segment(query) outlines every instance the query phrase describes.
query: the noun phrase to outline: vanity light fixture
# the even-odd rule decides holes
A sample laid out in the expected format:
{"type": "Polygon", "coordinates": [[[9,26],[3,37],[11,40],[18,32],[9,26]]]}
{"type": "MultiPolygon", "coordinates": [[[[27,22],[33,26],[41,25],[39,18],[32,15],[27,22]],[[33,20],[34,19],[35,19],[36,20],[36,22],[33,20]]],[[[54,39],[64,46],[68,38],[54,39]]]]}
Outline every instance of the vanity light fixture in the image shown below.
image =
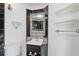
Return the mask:
{"type": "Polygon", "coordinates": [[[42,15],[37,15],[38,18],[42,18],[44,16],[42,15]]]}
{"type": "Polygon", "coordinates": [[[38,14],[39,15],[34,15],[33,18],[35,18],[39,19],[44,17],[44,15],[38,14]]]}
{"type": "Polygon", "coordinates": [[[13,3],[8,3],[8,10],[12,10],[13,9],[12,4],[13,3]]]}

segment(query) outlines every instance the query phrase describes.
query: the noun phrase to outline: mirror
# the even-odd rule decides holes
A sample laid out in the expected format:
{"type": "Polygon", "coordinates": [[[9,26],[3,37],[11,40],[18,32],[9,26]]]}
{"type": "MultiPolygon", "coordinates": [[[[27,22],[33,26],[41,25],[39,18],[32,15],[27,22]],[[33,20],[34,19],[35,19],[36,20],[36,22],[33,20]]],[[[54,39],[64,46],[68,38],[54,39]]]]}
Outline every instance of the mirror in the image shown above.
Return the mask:
{"type": "Polygon", "coordinates": [[[43,31],[43,21],[37,21],[33,20],[32,23],[32,30],[43,31]]]}

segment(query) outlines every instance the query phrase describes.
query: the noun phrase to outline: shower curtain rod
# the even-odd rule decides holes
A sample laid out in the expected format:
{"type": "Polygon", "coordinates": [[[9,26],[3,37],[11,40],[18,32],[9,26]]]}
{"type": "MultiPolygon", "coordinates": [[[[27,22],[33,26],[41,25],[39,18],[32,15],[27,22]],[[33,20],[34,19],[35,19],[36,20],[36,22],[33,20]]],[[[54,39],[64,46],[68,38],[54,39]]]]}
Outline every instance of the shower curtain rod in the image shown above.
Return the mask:
{"type": "Polygon", "coordinates": [[[57,30],[54,32],[74,32],[79,33],[79,29],[76,29],[76,31],[72,31],[68,30],[70,31],[64,30],[57,30]]]}

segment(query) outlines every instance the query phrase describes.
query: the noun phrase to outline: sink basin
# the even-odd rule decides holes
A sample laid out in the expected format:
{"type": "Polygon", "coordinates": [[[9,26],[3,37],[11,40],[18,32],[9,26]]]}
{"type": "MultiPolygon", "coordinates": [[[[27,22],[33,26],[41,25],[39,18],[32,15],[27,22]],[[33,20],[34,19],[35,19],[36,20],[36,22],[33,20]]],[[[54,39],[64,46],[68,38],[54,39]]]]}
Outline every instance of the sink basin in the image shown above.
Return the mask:
{"type": "Polygon", "coordinates": [[[42,45],[43,41],[43,39],[32,39],[31,41],[27,42],[27,44],[34,45],[42,45]]]}

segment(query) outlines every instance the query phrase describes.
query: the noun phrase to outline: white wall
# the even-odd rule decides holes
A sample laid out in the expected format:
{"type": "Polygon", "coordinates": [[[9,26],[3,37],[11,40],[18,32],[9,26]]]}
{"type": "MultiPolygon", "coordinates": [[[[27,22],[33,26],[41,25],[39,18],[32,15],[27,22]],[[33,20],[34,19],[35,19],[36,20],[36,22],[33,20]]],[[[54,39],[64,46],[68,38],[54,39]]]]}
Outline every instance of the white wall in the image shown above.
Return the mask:
{"type": "Polygon", "coordinates": [[[26,41],[26,8],[29,8],[27,4],[17,3],[13,4],[12,3],[13,9],[14,10],[8,10],[7,7],[9,5],[5,4],[5,55],[10,55],[8,56],[13,55],[18,55],[20,53],[19,49],[21,46],[22,53],[22,55],[25,55],[26,53],[26,49],[24,41],[25,43],[26,41]],[[16,28],[12,25],[12,21],[20,21],[21,22],[21,26],[17,29],[14,29],[16,28]],[[23,48],[22,50],[21,44],[23,47],[23,48]],[[23,43],[22,44],[22,42],[23,42],[23,43]]]}
{"type": "Polygon", "coordinates": [[[56,16],[54,14],[57,11],[69,5],[69,4],[59,4],[59,3],[58,4],[56,3],[56,4],[49,4],[49,34],[48,34],[49,36],[48,36],[49,41],[48,41],[48,55],[52,56],[53,55],[53,56],[56,56],[56,55],[65,55],[63,54],[64,46],[63,47],[61,43],[63,43],[63,39],[59,39],[57,38],[58,36],[56,35],[55,29],[56,29],[56,27],[54,23],[55,23],[55,21],[57,21],[56,18],[55,18],[56,16]],[[51,33],[51,34],[50,34],[51,33]],[[62,41],[62,42],[61,41],[62,41]],[[61,42],[61,43],[60,43],[61,42]]]}
{"type": "Polygon", "coordinates": [[[30,9],[33,10],[45,8],[48,4],[49,3],[30,3],[29,6],[30,9]]]}
{"type": "MultiPolygon", "coordinates": [[[[48,37],[49,37],[48,39],[50,40],[48,41],[48,50],[49,52],[48,52],[48,55],[50,55],[50,56],[79,56],[79,47],[78,46],[79,46],[79,43],[78,42],[79,42],[79,39],[78,39],[79,37],[75,35],[71,35],[69,36],[69,35],[59,34],[55,32],[55,29],[56,29],[55,23],[56,21],[63,21],[63,20],[68,20],[62,17],[61,19],[58,20],[56,18],[58,18],[58,16],[55,15],[55,12],[56,12],[61,9],[66,7],[71,4],[68,3],[67,5],[66,3],[55,3],[55,4],[49,4],[49,36],[48,37]]],[[[69,14],[65,16],[66,17],[69,15],[71,16],[72,14],[69,14]]],[[[67,29],[69,26],[67,26],[67,29]]],[[[68,17],[69,20],[70,18],[68,17]]],[[[64,30],[64,27],[63,27],[64,30]]],[[[77,14],[78,15],[78,14],[77,14]]],[[[71,17],[72,18],[72,17],[71,17]]],[[[73,33],[72,33],[73,34],[73,33]]]]}

